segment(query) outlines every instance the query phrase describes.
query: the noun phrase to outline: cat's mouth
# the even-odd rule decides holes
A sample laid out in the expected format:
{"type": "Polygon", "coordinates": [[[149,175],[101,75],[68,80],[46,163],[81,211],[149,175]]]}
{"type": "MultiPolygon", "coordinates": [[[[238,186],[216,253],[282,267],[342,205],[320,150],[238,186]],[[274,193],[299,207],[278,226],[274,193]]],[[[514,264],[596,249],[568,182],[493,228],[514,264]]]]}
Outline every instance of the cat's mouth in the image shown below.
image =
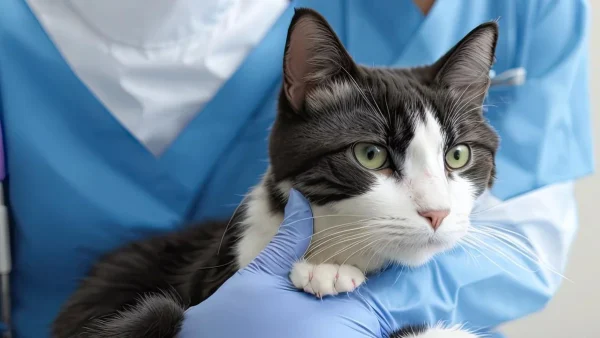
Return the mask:
{"type": "Polygon", "coordinates": [[[445,241],[440,239],[439,236],[435,236],[430,237],[427,242],[427,245],[430,246],[442,245],[443,244],[447,242],[445,241]]]}
{"type": "Polygon", "coordinates": [[[452,236],[445,235],[441,236],[437,234],[433,234],[426,242],[423,246],[431,249],[435,249],[442,250],[451,248],[455,246],[459,238],[452,236]]]}
{"type": "Polygon", "coordinates": [[[389,260],[397,262],[403,265],[415,267],[421,266],[429,261],[436,255],[456,247],[462,236],[458,232],[454,234],[450,233],[440,234],[436,233],[428,235],[400,236],[396,238],[389,237],[388,243],[396,243],[395,248],[389,250],[383,255],[389,260]]]}
{"type": "Polygon", "coordinates": [[[417,266],[424,264],[435,255],[456,247],[461,239],[466,235],[469,225],[468,219],[463,216],[462,210],[451,210],[437,227],[433,227],[430,221],[423,217],[414,208],[399,206],[388,207],[383,203],[379,203],[374,197],[364,201],[346,201],[324,207],[314,207],[316,237],[314,235],[312,245],[315,253],[310,257],[323,256],[318,259],[332,259],[338,262],[350,262],[364,269],[368,265],[373,266],[378,264],[372,262],[380,260],[399,262],[404,265],[417,266]],[[368,260],[372,258],[371,262],[362,262],[361,256],[366,256],[368,260]]]}
{"type": "Polygon", "coordinates": [[[412,222],[407,218],[381,217],[374,225],[381,229],[389,229],[382,232],[383,237],[387,235],[390,242],[396,242],[400,245],[404,245],[418,250],[441,251],[449,249],[455,246],[463,236],[467,234],[468,223],[462,222],[447,222],[434,231],[427,224],[419,222],[412,222]]]}

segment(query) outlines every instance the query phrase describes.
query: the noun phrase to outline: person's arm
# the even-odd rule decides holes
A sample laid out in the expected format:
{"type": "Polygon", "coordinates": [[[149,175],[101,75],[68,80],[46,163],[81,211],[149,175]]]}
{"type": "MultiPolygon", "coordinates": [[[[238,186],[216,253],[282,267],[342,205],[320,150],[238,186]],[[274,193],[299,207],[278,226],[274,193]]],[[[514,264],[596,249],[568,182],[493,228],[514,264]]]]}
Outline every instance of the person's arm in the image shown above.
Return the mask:
{"type": "Polygon", "coordinates": [[[542,309],[557,290],[577,225],[576,205],[570,181],[589,173],[592,168],[587,75],[587,42],[588,28],[587,5],[582,1],[546,1],[539,9],[527,36],[520,37],[529,41],[520,56],[527,71],[527,83],[515,89],[515,94],[510,101],[489,112],[496,121],[502,137],[501,150],[498,155],[499,175],[493,195],[502,197],[492,209],[484,206],[474,213],[473,232],[460,248],[451,253],[439,256],[433,263],[410,272],[394,269],[370,281],[368,289],[391,314],[390,319],[396,327],[408,323],[428,322],[433,324],[442,321],[448,324],[464,323],[472,329],[492,328],[542,309]],[[546,264],[539,264],[526,255],[542,258],[546,264]]]}
{"type": "Polygon", "coordinates": [[[485,197],[484,203],[474,215],[472,222],[473,231],[461,247],[450,253],[439,256],[432,263],[409,272],[394,268],[369,281],[367,286],[369,291],[389,313],[389,327],[401,327],[405,325],[426,323],[465,324],[467,328],[475,330],[489,329],[542,309],[554,294],[562,280],[561,275],[576,228],[576,206],[571,182],[547,186],[504,202],[497,201],[491,196],[485,197]]]}

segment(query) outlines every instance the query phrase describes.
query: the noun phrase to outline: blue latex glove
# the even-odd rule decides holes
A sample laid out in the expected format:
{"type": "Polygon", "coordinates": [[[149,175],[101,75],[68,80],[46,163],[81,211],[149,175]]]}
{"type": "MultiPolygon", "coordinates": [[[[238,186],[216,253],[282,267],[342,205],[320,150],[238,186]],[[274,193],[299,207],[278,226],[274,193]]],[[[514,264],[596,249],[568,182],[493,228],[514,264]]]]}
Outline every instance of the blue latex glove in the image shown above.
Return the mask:
{"type": "Polygon", "coordinates": [[[372,298],[362,292],[325,298],[320,300],[294,288],[289,279],[289,273],[294,262],[304,254],[309,244],[313,229],[312,213],[308,203],[301,194],[293,190],[285,210],[285,217],[279,232],[267,247],[253,262],[230,278],[218,291],[202,303],[188,310],[180,336],[182,338],[206,337],[217,338],[223,337],[302,338],[322,338],[386,337],[390,328],[385,324],[387,316],[370,305],[372,298]]]}

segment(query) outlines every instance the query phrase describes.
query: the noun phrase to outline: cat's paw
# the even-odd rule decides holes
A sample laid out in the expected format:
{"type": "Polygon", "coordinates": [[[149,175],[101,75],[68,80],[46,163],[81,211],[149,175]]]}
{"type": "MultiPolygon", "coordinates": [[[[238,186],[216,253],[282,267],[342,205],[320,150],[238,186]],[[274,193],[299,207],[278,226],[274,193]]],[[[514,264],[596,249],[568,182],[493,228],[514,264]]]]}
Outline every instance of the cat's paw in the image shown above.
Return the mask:
{"type": "Polygon", "coordinates": [[[350,265],[322,264],[314,265],[303,261],[295,264],[290,274],[290,278],[295,287],[302,289],[306,292],[321,298],[328,295],[335,295],[339,293],[352,292],[366,280],[365,275],[357,268],[350,265]]]}

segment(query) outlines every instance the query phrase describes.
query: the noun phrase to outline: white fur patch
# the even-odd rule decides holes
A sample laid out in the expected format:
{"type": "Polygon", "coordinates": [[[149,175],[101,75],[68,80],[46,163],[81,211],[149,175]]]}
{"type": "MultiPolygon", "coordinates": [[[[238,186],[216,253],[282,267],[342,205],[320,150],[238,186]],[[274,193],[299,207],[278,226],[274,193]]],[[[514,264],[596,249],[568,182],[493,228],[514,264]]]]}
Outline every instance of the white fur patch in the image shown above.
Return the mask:
{"type": "Polygon", "coordinates": [[[243,268],[253,261],[268,244],[278,231],[279,227],[283,220],[283,215],[277,215],[272,213],[269,207],[267,193],[262,185],[258,185],[250,194],[247,209],[247,216],[241,225],[243,234],[237,246],[237,261],[240,268],[243,268]]]}
{"type": "Polygon", "coordinates": [[[406,158],[403,164],[402,171],[405,176],[404,181],[414,205],[416,209],[438,210],[443,209],[449,209],[451,206],[451,200],[449,196],[449,191],[448,182],[446,178],[444,157],[444,138],[440,127],[436,119],[432,116],[430,112],[426,112],[426,119],[425,123],[419,122],[416,126],[413,138],[406,152],[406,158]]]}
{"type": "Polygon", "coordinates": [[[345,81],[339,81],[333,83],[328,86],[321,86],[317,88],[309,93],[306,102],[309,109],[318,112],[322,112],[334,106],[341,111],[349,108],[348,106],[352,103],[347,99],[352,97],[356,90],[351,84],[345,81]]]}

